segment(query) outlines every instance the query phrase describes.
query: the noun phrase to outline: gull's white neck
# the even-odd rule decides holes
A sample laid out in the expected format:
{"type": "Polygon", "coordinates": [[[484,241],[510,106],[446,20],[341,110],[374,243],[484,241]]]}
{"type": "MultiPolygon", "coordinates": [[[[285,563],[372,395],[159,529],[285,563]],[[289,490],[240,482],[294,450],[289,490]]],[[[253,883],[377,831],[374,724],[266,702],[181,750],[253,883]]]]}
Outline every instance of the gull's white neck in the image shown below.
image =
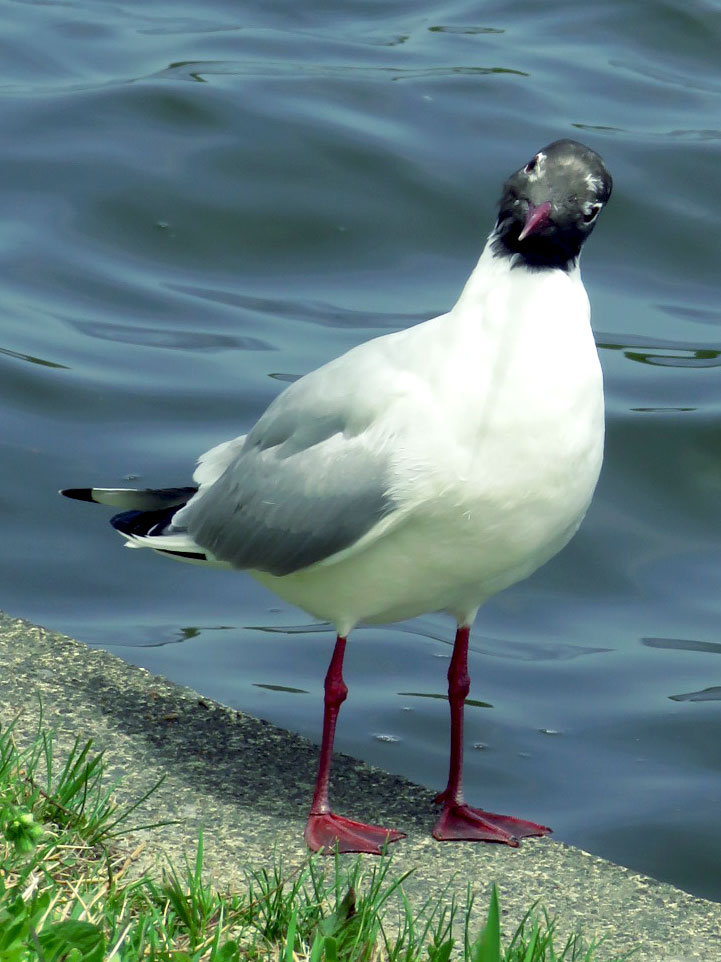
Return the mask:
{"type": "Polygon", "coordinates": [[[502,290],[507,286],[526,292],[526,297],[531,297],[534,289],[540,290],[555,286],[561,289],[584,291],[580,274],[579,259],[574,260],[565,270],[559,267],[540,268],[526,265],[519,254],[498,253],[496,228],[489,236],[485,246],[475,268],[468,279],[453,310],[464,311],[473,305],[486,300],[489,292],[502,290]]]}

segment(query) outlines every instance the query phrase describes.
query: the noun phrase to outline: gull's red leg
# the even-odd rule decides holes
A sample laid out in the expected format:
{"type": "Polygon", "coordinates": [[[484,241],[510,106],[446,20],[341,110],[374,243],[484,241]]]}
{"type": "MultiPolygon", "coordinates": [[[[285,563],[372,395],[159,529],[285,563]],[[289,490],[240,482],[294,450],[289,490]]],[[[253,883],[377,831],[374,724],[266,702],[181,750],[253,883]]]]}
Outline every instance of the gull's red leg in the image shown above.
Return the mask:
{"type": "Polygon", "coordinates": [[[518,838],[523,837],[549,834],[551,829],[529,821],[472,808],[464,802],[462,779],[463,755],[463,726],[464,704],[470,689],[467,661],[470,626],[462,625],[457,630],[452,657],[448,673],[448,698],[450,707],[451,727],[449,777],[447,788],[435,798],[443,807],[432,834],[438,840],[492,841],[504,843],[514,847],[518,846],[518,838]]]}
{"type": "Polygon", "coordinates": [[[340,852],[361,852],[380,855],[384,844],[406,837],[404,833],[394,830],[355,821],[332,813],[328,799],[328,793],[335,729],[340,706],[347,697],[348,690],[341,675],[346,643],[346,638],[338,635],[325,680],[323,729],[318,772],[312,804],[305,831],[305,840],[312,851],[324,850],[326,854],[332,854],[335,848],[340,852]]]}

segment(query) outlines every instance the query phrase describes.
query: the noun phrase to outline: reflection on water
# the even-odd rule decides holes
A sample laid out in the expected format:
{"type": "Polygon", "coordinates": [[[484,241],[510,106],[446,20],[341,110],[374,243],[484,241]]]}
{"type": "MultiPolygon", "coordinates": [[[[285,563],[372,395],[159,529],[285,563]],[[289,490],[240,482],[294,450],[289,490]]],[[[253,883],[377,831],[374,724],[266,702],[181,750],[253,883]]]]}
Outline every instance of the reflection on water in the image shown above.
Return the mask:
{"type": "Polygon", "coordinates": [[[717,327],[721,322],[721,311],[717,310],[712,310],[703,307],[685,304],[657,304],[657,309],[673,317],[707,324],[717,327]]]}
{"type": "Polygon", "coordinates": [[[681,702],[687,701],[692,702],[721,701],[721,687],[712,687],[699,691],[669,696],[670,700],[681,702]]]}
{"type": "MultiPolygon", "coordinates": [[[[405,69],[387,66],[359,67],[286,61],[259,61],[253,60],[247,63],[231,62],[180,62],[172,64],[147,79],[176,79],[205,83],[214,76],[256,76],[277,77],[290,76],[346,80],[356,75],[386,75],[389,81],[415,81],[456,76],[482,76],[504,74],[528,77],[528,72],[500,66],[484,66],[472,65],[405,69]]],[[[389,42],[383,46],[396,46],[389,42]]]]}
{"type": "Polygon", "coordinates": [[[272,691],[282,692],[292,694],[310,694],[307,690],[303,689],[266,683],[259,683],[253,683],[254,687],[260,688],[272,691]]]}
{"type": "Polygon", "coordinates": [[[4,348],[0,348],[0,354],[13,358],[48,367],[60,369],[67,369],[66,365],[61,364],[45,359],[4,348]]]}
{"type": "Polygon", "coordinates": [[[608,652],[612,649],[601,647],[593,647],[542,640],[530,642],[521,642],[508,639],[495,639],[489,645],[486,639],[479,639],[472,645],[472,650],[483,654],[510,660],[538,662],[543,661],[561,661],[578,658],[584,656],[608,652]]]}
{"type": "Polygon", "coordinates": [[[641,643],[646,646],[659,649],[683,651],[691,651],[721,654],[721,644],[717,643],[688,639],[666,638],[642,638],[641,643]]]}
{"type": "Polygon", "coordinates": [[[109,341],[175,350],[201,351],[230,350],[272,350],[271,345],[256,338],[244,337],[207,333],[183,332],[131,325],[111,324],[101,321],[88,321],[74,320],[69,322],[79,331],[87,336],[109,341]]]}
{"type": "MultiPolygon", "coordinates": [[[[447,693],[428,693],[408,691],[399,691],[398,696],[409,697],[436,699],[447,702],[447,693]]],[[[464,704],[468,707],[493,708],[492,704],[475,699],[467,698],[464,704]]]]}
{"type": "Polygon", "coordinates": [[[625,335],[622,342],[617,335],[598,332],[595,338],[599,349],[623,351],[624,356],[628,359],[643,364],[671,367],[696,367],[700,368],[721,366],[721,345],[691,345],[679,342],[656,339],[650,339],[625,335]]]}

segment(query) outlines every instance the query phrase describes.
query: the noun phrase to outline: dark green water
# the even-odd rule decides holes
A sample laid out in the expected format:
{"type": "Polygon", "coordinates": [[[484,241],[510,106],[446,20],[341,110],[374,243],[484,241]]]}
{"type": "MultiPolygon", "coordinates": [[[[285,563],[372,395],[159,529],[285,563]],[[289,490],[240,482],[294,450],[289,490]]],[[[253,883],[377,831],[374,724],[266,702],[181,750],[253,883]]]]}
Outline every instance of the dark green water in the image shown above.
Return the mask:
{"type": "MultiPolygon", "coordinates": [[[[602,481],[587,521],[571,546],[536,576],[493,600],[480,615],[472,637],[472,698],[493,706],[468,709],[467,795],[474,803],[552,824],[557,837],[712,898],[721,899],[721,631],[719,509],[721,490],[721,344],[718,271],[721,194],[720,8],[718,3],[416,2],[274,3],[33,3],[0,1],[0,438],[3,472],[0,607],[72,634],[271,721],[319,737],[322,681],[333,637],[241,575],[203,571],[122,549],[102,510],[61,500],[54,491],[65,484],[186,483],[196,454],[247,429],[284,383],[362,340],[444,311],[453,303],[484,242],[502,179],[541,146],[562,135],[581,139],[602,153],[615,177],[615,195],[583,257],[607,388],[608,442],[602,481]]],[[[434,787],[445,784],[447,749],[445,679],[452,627],[439,616],[355,633],[345,674],[352,693],[342,712],[336,747],[434,787]]]]}

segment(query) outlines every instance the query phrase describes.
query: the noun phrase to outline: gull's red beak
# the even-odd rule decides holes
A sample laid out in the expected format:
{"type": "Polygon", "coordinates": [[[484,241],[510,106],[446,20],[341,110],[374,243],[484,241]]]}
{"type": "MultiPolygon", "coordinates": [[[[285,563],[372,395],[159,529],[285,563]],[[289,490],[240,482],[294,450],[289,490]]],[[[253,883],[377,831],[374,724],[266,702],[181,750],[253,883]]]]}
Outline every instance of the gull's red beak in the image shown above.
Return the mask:
{"type": "Polygon", "coordinates": [[[542,228],[549,221],[551,209],[551,202],[545,202],[538,206],[529,203],[529,207],[524,226],[519,236],[519,240],[521,241],[531,234],[542,228]]]}

